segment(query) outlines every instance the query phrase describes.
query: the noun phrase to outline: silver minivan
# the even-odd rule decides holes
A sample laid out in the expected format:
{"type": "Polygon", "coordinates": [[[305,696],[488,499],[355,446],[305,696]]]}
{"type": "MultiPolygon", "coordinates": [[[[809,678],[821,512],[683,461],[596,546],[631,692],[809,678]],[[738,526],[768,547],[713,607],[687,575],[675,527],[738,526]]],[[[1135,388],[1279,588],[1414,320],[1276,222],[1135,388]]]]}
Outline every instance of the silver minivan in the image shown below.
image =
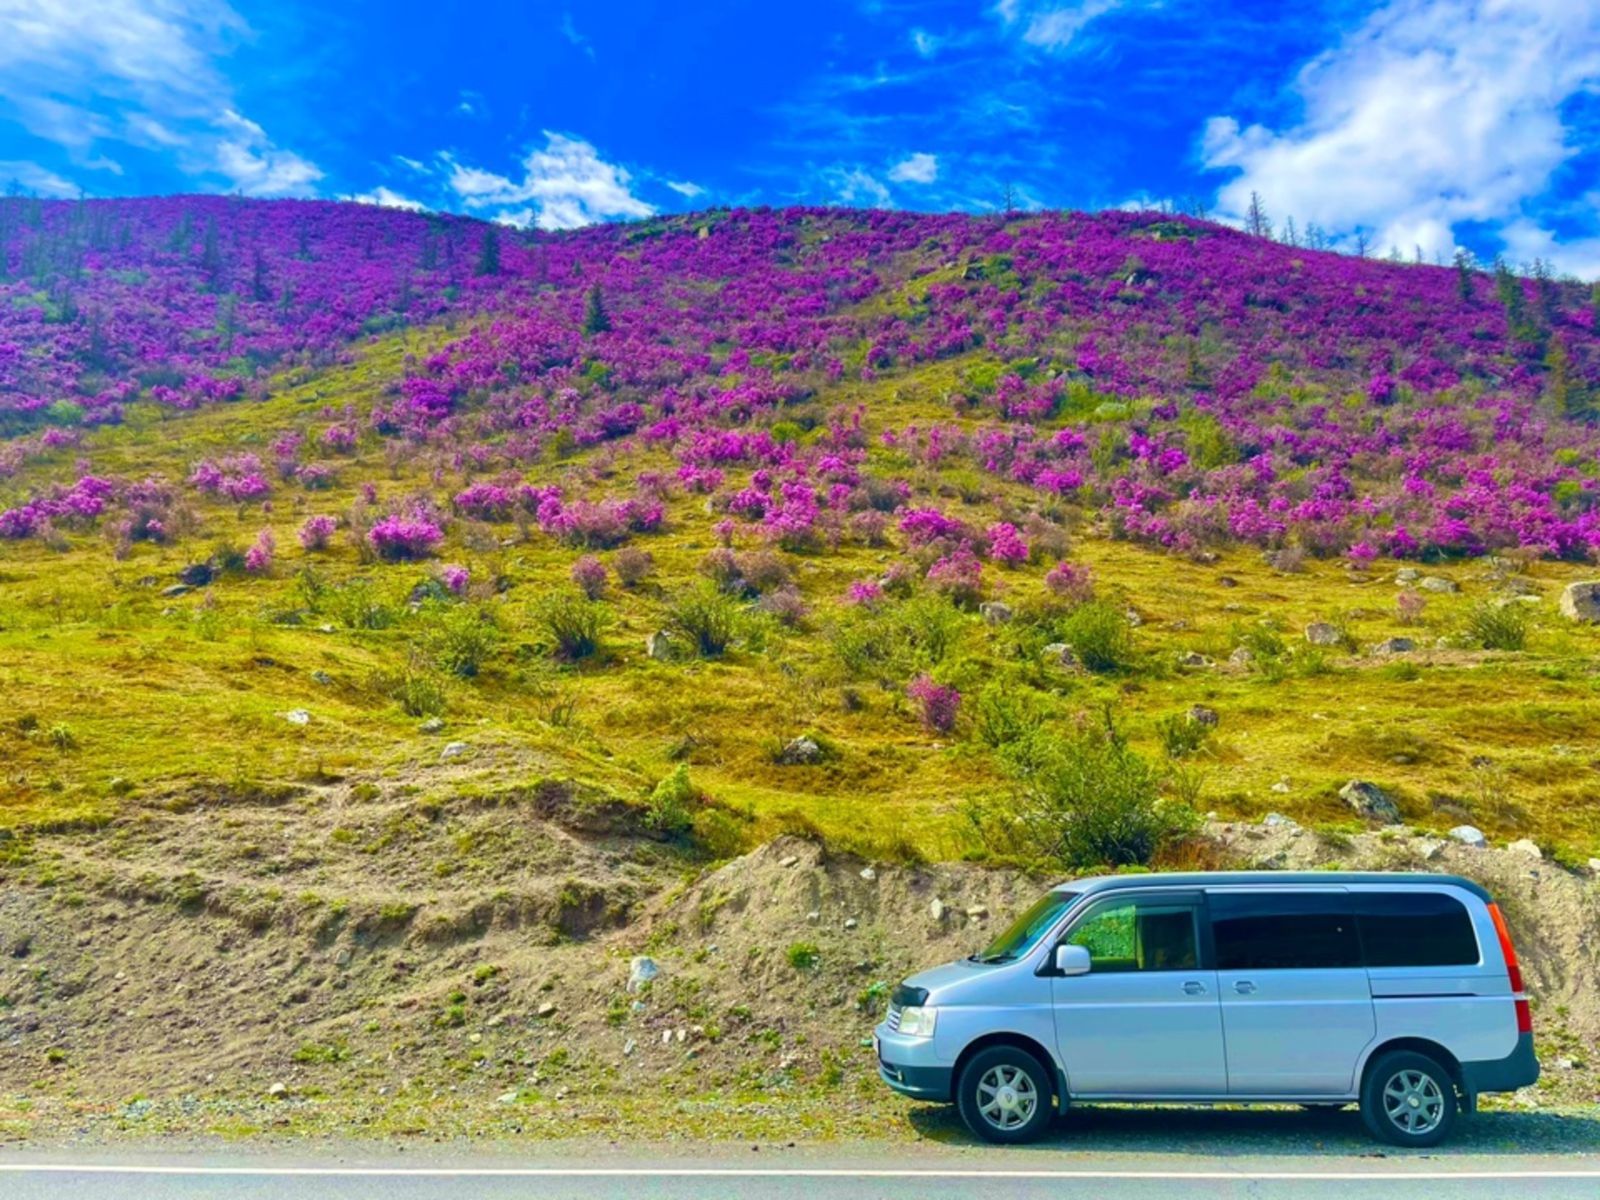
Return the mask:
{"type": "Polygon", "coordinates": [[[1106,876],[1064,883],[1046,894],[979,954],[914,975],[897,988],[874,1038],[881,1078],[909,1097],[955,1103],[972,1132],[994,1142],[1025,1142],[1045,1132],[1054,1111],[1076,1102],[1267,1103],[1341,1107],[1355,1101],[1373,1135],[1399,1145],[1425,1147],[1441,1142],[1482,1092],[1513,1090],[1538,1079],[1528,1003],[1504,917],[1486,889],[1463,878],[1432,874],[1221,872],[1106,876]]]}

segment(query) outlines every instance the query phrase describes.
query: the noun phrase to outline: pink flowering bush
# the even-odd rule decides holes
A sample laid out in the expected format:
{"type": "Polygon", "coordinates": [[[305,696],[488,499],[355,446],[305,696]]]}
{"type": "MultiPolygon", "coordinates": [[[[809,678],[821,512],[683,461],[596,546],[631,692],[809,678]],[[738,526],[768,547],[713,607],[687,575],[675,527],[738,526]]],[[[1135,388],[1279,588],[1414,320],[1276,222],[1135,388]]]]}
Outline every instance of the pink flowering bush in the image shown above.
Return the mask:
{"type": "Polygon", "coordinates": [[[470,570],[464,566],[451,564],[444,567],[440,573],[440,578],[446,589],[453,595],[459,597],[465,595],[470,584],[471,576],[470,570]]]}
{"type": "Polygon", "coordinates": [[[305,550],[314,552],[323,550],[327,548],[337,528],[337,522],[334,517],[326,515],[314,515],[304,521],[298,533],[298,540],[305,550]]]}
{"type": "Polygon", "coordinates": [[[368,543],[381,559],[388,561],[405,561],[422,559],[431,555],[443,539],[443,531],[437,523],[427,516],[394,514],[381,519],[370,528],[367,534],[368,543]]]}
{"type": "Polygon", "coordinates": [[[851,582],[847,588],[846,599],[851,604],[869,608],[876,608],[884,600],[884,591],[882,586],[877,580],[857,580],[851,582]]]}
{"type": "Polygon", "coordinates": [[[922,674],[912,681],[906,689],[908,695],[919,707],[919,714],[924,727],[931,732],[946,734],[954,729],[961,702],[961,694],[957,689],[938,684],[928,674],[922,674]]]}
{"type": "Polygon", "coordinates": [[[571,570],[571,578],[585,596],[590,600],[598,600],[604,597],[607,588],[608,574],[605,566],[595,555],[584,555],[575,562],[571,570]]]}
{"type": "Polygon", "coordinates": [[[251,574],[267,574],[272,566],[276,551],[276,539],[270,528],[263,528],[259,532],[254,542],[244,555],[244,569],[251,574]]]}
{"type": "Polygon", "coordinates": [[[261,462],[256,455],[247,453],[224,457],[219,460],[204,460],[195,467],[190,477],[190,483],[202,492],[237,502],[259,501],[271,493],[271,484],[264,476],[261,462]]]}
{"type": "Polygon", "coordinates": [[[989,546],[988,554],[991,560],[1006,566],[1019,566],[1025,564],[1030,556],[1030,548],[1019,532],[1015,525],[1007,522],[1000,522],[990,526],[986,535],[989,546]]]}
{"type": "Polygon", "coordinates": [[[969,546],[963,544],[954,551],[934,562],[926,573],[926,580],[936,592],[945,596],[957,605],[968,607],[975,605],[982,596],[982,565],[969,546]]]}
{"type": "Polygon", "coordinates": [[[1057,563],[1045,576],[1046,587],[1054,594],[1074,604],[1085,604],[1094,598],[1094,586],[1093,573],[1089,567],[1064,560],[1057,563]]]}

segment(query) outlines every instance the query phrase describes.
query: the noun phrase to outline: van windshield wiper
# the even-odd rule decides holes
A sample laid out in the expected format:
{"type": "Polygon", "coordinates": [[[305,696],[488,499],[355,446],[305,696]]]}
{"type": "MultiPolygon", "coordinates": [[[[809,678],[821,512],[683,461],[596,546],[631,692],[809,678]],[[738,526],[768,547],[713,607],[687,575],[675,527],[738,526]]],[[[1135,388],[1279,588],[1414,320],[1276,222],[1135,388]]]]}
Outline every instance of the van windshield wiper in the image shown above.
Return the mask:
{"type": "Polygon", "coordinates": [[[1016,958],[1016,954],[1009,952],[1003,952],[998,954],[990,955],[973,954],[969,956],[969,960],[981,964],[995,964],[1012,960],[1016,958]]]}

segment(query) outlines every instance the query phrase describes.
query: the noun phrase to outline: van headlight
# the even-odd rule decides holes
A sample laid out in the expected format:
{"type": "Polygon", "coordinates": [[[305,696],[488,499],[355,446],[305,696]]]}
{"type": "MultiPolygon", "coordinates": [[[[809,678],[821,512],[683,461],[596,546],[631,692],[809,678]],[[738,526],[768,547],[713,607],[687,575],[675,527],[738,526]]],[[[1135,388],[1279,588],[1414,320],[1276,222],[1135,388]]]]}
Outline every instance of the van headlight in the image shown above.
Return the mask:
{"type": "Polygon", "coordinates": [[[918,1038],[930,1038],[934,1035],[938,1012],[936,1007],[913,1007],[902,1008],[897,1032],[903,1036],[918,1038]]]}

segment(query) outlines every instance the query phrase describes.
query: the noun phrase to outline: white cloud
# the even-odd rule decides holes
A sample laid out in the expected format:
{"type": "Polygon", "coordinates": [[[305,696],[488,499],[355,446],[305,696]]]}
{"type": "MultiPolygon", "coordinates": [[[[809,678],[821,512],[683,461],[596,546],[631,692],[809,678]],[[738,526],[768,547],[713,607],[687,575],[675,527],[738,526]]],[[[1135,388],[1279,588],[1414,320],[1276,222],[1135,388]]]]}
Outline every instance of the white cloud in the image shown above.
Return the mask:
{"type": "Polygon", "coordinates": [[[0,189],[16,184],[26,191],[53,198],[74,197],[80,193],[78,187],[59,175],[28,161],[12,160],[0,160],[0,189]]]}
{"type": "Polygon", "coordinates": [[[561,32],[568,42],[580,49],[592,60],[596,57],[595,51],[589,39],[576,28],[571,12],[563,13],[561,32]]]}
{"type": "Polygon", "coordinates": [[[888,208],[891,204],[891,194],[884,184],[869,173],[859,168],[835,168],[823,173],[824,182],[830,186],[837,202],[846,205],[866,203],[872,207],[888,208]]]}
{"type": "Polygon", "coordinates": [[[921,28],[914,28],[910,34],[913,45],[918,55],[925,59],[932,59],[938,52],[942,39],[921,28]]]}
{"type": "Polygon", "coordinates": [[[225,0],[0,0],[0,108],[33,134],[64,147],[76,163],[90,169],[107,169],[108,159],[94,148],[107,141],[176,152],[178,167],[198,177],[217,176],[252,195],[309,195],[322,172],[303,157],[276,145],[261,127],[238,113],[231,87],[216,62],[251,31],[225,0]]]}
{"type": "Polygon", "coordinates": [[[666,186],[686,198],[692,200],[703,196],[707,193],[707,189],[690,181],[678,181],[666,180],[666,186]]]}
{"type": "Polygon", "coordinates": [[[431,170],[427,164],[404,155],[394,154],[394,160],[401,165],[414,172],[421,174],[429,174],[431,170]]]}
{"type": "Polygon", "coordinates": [[[1040,3],[1035,0],[1000,0],[993,10],[1007,29],[1018,30],[1023,41],[1032,46],[1055,52],[1066,52],[1089,25],[1098,19],[1120,9],[1158,6],[1163,0],[1077,0],[1073,3],[1040,3]]]}
{"type": "Polygon", "coordinates": [[[936,180],[938,173],[938,161],[936,156],[930,153],[916,152],[892,166],[888,173],[888,178],[894,182],[904,183],[931,184],[936,180]]]}
{"type": "MultiPolygon", "coordinates": [[[[1600,7],[1577,0],[1397,0],[1369,17],[1339,45],[1309,62],[1292,86],[1304,114],[1298,124],[1276,131],[1256,124],[1243,129],[1233,117],[1213,117],[1205,127],[1201,148],[1206,167],[1238,172],[1218,193],[1222,213],[1239,218],[1257,191],[1271,213],[1339,231],[1368,230],[1377,249],[1421,247],[1427,257],[1452,251],[1458,222],[1489,222],[1528,246],[1535,240],[1524,208],[1548,189],[1555,171],[1575,152],[1560,112],[1566,99],[1600,86],[1600,7]]],[[[1562,250],[1550,239],[1547,256],[1566,266],[1562,250]]]]}
{"type": "Polygon", "coordinates": [[[631,176],[625,168],[603,161],[593,145],[580,139],[545,130],[546,146],[529,151],[522,162],[523,174],[521,181],[460,163],[448,156],[441,156],[449,171],[449,185],[469,209],[503,209],[496,219],[529,218],[532,224],[546,230],[575,228],[614,218],[640,218],[652,215],[656,209],[631,193],[631,176]],[[526,211],[512,211],[514,205],[533,205],[526,211]]]}
{"type": "Polygon", "coordinates": [[[422,203],[384,186],[380,185],[366,192],[340,196],[341,200],[412,211],[426,211],[426,206],[422,203]]]}

